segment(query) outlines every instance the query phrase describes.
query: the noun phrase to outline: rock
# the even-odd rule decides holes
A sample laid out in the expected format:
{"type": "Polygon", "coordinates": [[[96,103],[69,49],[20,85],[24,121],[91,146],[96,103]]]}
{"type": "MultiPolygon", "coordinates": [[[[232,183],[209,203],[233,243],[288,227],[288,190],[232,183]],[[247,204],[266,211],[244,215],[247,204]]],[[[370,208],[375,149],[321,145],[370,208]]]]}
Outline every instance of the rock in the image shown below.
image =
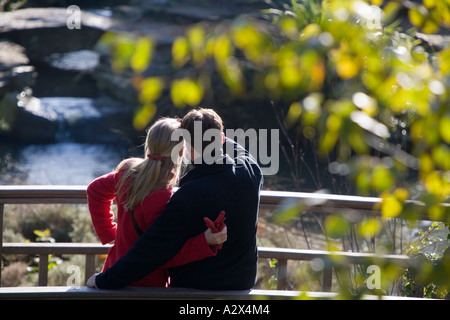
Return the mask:
{"type": "Polygon", "coordinates": [[[29,64],[29,60],[25,53],[25,49],[21,46],[12,42],[3,40],[4,41],[0,41],[0,72],[8,71],[12,68],[29,64]]]}
{"type": "Polygon", "coordinates": [[[4,92],[16,91],[20,91],[27,86],[32,86],[36,77],[35,67],[28,65],[29,61],[28,57],[24,53],[25,49],[20,45],[7,41],[0,41],[0,97],[4,92]]]}
{"type": "Polygon", "coordinates": [[[25,48],[31,61],[44,61],[45,58],[55,53],[62,53],[76,51],[86,49],[92,49],[101,35],[110,27],[111,23],[110,19],[86,12],[82,12],[81,17],[81,29],[69,29],[67,26],[67,21],[70,15],[65,8],[30,8],[8,12],[0,13],[0,32],[4,38],[19,44],[25,48]]]}

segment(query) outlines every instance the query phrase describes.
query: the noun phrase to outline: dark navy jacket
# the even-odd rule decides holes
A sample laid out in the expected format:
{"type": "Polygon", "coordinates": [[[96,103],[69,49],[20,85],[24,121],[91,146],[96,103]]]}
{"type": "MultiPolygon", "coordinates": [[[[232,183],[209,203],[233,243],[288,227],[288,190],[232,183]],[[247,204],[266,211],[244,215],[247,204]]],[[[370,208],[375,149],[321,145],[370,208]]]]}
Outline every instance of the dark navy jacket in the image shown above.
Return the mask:
{"type": "Polygon", "coordinates": [[[263,177],[259,166],[253,157],[239,145],[227,138],[225,144],[233,144],[234,155],[223,155],[223,164],[198,164],[180,180],[180,186],[169,201],[165,210],[127,253],[110,268],[96,277],[97,287],[108,289],[124,287],[142,278],[167,262],[179,251],[187,239],[206,230],[203,217],[208,217],[214,221],[221,210],[225,210],[228,239],[215,256],[181,266],[169,269],[170,285],[176,287],[216,290],[246,290],[254,286],[257,272],[257,252],[256,237],[259,200],[263,177]]]}

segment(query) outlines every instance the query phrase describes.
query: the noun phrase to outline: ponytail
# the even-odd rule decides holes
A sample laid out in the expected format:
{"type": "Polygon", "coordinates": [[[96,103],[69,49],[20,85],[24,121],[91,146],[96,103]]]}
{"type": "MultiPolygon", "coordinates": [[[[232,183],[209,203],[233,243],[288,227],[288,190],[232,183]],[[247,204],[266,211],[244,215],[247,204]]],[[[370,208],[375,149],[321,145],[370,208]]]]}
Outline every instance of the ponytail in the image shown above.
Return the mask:
{"type": "Polygon", "coordinates": [[[132,210],[139,204],[152,192],[161,188],[168,188],[174,185],[180,173],[181,162],[181,158],[177,159],[175,163],[172,160],[171,155],[172,149],[181,141],[171,141],[172,132],[179,127],[179,121],[167,117],[156,122],[148,131],[145,148],[146,158],[132,158],[122,161],[118,166],[116,170],[123,173],[118,185],[117,198],[123,205],[125,210],[132,210]]]}

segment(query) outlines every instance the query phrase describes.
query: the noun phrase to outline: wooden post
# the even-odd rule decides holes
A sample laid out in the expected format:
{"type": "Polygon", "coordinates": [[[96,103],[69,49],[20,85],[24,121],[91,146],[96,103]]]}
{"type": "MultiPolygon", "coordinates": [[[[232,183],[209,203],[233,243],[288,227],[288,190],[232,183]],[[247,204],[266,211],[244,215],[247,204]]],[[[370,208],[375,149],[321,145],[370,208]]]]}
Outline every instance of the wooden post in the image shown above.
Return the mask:
{"type": "Polygon", "coordinates": [[[44,253],[43,254],[39,254],[39,260],[38,279],[38,285],[41,286],[47,286],[48,284],[48,254],[44,253]]]}
{"type": "Polygon", "coordinates": [[[277,278],[277,289],[279,290],[283,290],[287,289],[287,259],[278,259],[277,278]]]}
{"type": "Polygon", "coordinates": [[[322,289],[323,292],[331,292],[332,284],[332,276],[333,268],[331,264],[327,263],[324,268],[323,270],[322,289]]]}
{"type": "Polygon", "coordinates": [[[85,284],[89,278],[95,273],[95,255],[93,254],[86,254],[85,261],[85,284]]]}

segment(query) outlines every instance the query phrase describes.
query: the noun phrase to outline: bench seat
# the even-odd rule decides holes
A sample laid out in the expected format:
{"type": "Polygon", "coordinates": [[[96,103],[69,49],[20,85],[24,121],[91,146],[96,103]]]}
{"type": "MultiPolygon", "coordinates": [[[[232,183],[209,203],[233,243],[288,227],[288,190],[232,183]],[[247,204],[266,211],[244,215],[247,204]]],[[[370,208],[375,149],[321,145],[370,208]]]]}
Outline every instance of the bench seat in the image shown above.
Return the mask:
{"type": "MultiPolygon", "coordinates": [[[[256,289],[244,291],[219,291],[199,290],[180,288],[129,287],[121,289],[113,290],[95,289],[82,286],[40,286],[36,287],[0,287],[0,301],[5,299],[12,300],[30,299],[49,300],[93,299],[110,300],[110,299],[133,300],[206,300],[214,299],[237,300],[250,300],[265,299],[286,300],[298,298],[321,299],[330,299],[339,298],[338,293],[328,292],[314,292],[298,291],[276,290],[264,290],[256,289]]],[[[408,300],[415,298],[410,298],[394,296],[386,296],[366,295],[362,299],[371,300],[377,299],[388,300],[408,300]]]]}

